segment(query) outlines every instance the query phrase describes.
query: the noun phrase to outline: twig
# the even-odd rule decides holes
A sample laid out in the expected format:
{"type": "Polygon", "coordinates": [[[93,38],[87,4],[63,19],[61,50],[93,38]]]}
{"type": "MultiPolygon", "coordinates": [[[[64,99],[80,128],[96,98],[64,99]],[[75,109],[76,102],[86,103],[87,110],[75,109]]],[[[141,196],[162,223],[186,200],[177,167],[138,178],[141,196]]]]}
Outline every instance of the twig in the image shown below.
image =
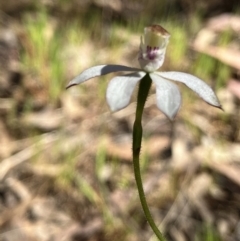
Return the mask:
{"type": "Polygon", "coordinates": [[[52,133],[48,134],[44,134],[39,141],[21,151],[16,154],[13,155],[8,158],[4,159],[0,164],[0,182],[5,178],[9,171],[17,166],[22,163],[28,160],[33,156],[41,151],[43,151],[43,149],[47,148],[48,144],[52,143],[53,142],[58,139],[58,135],[55,133],[52,133]]]}

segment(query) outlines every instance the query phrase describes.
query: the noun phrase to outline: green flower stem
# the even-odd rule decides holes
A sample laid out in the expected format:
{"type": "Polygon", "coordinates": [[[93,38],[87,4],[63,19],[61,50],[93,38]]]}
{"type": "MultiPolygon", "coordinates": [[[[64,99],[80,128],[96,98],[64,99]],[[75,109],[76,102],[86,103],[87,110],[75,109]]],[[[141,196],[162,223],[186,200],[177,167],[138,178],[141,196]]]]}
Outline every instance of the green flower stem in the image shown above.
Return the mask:
{"type": "Polygon", "coordinates": [[[140,163],[139,163],[142,138],[142,125],[141,123],[143,110],[151,85],[152,81],[148,73],[146,76],[140,81],[137,100],[136,116],[133,128],[133,162],[135,178],[138,190],[141,203],[144,212],[147,220],[153,231],[160,241],[165,241],[165,239],[162,234],[159,230],[154,221],[150,212],[146,199],[143,187],[140,169],[140,163]]]}

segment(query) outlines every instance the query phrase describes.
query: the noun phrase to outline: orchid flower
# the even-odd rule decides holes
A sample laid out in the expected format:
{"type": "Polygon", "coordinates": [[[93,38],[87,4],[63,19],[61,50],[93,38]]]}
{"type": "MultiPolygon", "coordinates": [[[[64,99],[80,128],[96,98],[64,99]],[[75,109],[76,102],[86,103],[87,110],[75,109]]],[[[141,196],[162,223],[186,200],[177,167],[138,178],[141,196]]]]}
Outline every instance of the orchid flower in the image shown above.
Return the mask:
{"type": "Polygon", "coordinates": [[[173,71],[167,72],[155,71],[160,68],[164,61],[166,49],[169,41],[170,35],[164,28],[158,25],[152,25],[144,29],[144,35],[141,39],[140,49],[138,58],[141,69],[119,65],[98,65],[85,70],[71,81],[67,86],[67,88],[84,82],[92,78],[114,72],[131,72],[133,73],[114,77],[109,83],[106,95],[107,103],[112,111],[117,111],[123,109],[130,103],[131,97],[136,85],[141,81],[145,75],[149,75],[156,86],[156,92],[157,106],[166,116],[172,120],[179,110],[181,103],[181,96],[178,87],[174,82],[179,82],[184,84],[195,92],[205,101],[209,104],[219,108],[222,108],[216,96],[210,86],[200,79],[187,73],[173,71]]]}
{"type": "Polygon", "coordinates": [[[144,107],[152,82],[154,82],[156,89],[157,106],[166,116],[172,120],[179,110],[181,103],[181,96],[178,87],[174,82],[179,82],[184,84],[190,88],[209,104],[216,107],[222,108],[212,88],[200,79],[187,73],[171,71],[167,72],[155,71],[160,68],[164,61],[166,49],[169,41],[170,35],[164,28],[158,25],[152,25],[145,28],[143,37],[141,37],[141,41],[138,59],[141,68],[134,68],[121,65],[103,65],[95,66],[85,70],[68,84],[67,88],[84,82],[92,78],[114,72],[130,72],[132,73],[114,77],[109,83],[106,95],[107,103],[112,111],[117,111],[126,107],[130,102],[131,96],[137,84],[139,83],[135,121],[133,127],[133,145],[132,147],[134,172],[140,200],[147,220],[152,229],[160,241],[166,240],[155,223],[149,209],[144,192],[139,164],[142,136],[142,115],[144,107]]]}

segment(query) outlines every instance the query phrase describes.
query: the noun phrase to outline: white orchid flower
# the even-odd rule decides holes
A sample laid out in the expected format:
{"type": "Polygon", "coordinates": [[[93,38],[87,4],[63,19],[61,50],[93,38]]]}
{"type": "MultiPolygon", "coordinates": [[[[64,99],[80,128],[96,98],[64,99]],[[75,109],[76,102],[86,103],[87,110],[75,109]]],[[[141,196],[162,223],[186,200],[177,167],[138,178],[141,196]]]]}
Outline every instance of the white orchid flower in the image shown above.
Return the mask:
{"type": "Polygon", "coordinates": [[[166,30],[159,25],[152,25],[145,28],[143,37],[141,37],[141,42],[138,60],[141,68],[140,69],[119,65],[103,65],[95,66],[85,70],[71,81],[67,86],[67,88],[84,82],[92,78],[114,72],[124,71],[125,72],[132,72],[132,73],[115,77],[109,82],[106,95],[107,103],[112,111],[117,111],[126,107],[130,102],[131,96],[135,87],[146,74],[148,74],[156,86],[156,92],[157,106],[166,116],[172,120],[179,110],[181,103],[181,96],[178,87],[174,82],[179,82],[184,84],[194,91],[196,93],[205,101],[209,104],[216,107],[221,108],[221,106],[214,92],[210,86],[200,79],[190,74],[186,73],[173,71],[167,72],[161,72],[155,71],[161,67],[164,61],[165,54],[170,35],[166,30]]]}

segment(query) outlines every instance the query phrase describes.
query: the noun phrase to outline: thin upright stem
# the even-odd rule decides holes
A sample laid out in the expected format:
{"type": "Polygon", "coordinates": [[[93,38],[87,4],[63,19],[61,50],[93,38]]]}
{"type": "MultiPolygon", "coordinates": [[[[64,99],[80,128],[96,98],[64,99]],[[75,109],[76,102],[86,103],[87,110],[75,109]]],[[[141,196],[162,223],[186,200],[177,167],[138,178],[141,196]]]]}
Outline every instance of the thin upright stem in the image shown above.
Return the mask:
{"type": "Polygon", "coordinates": [[[165,239],[155,223],[150,212],[146,199],[143,187],[141,175],[140,164],[139,159],[140,161],[140,154],[142,138],[142,115],[145,103],[151,86],[152,81],[148,73],[141,81],[139,85],[139,87],[137,101],[136,115],[134,124],[133,129],[133,144],[132,148],[133,156],[133,162],[135,178],[141,203],[143,210],[147,220],[153,231],[160,241],[165,241],[165,239]]]}

